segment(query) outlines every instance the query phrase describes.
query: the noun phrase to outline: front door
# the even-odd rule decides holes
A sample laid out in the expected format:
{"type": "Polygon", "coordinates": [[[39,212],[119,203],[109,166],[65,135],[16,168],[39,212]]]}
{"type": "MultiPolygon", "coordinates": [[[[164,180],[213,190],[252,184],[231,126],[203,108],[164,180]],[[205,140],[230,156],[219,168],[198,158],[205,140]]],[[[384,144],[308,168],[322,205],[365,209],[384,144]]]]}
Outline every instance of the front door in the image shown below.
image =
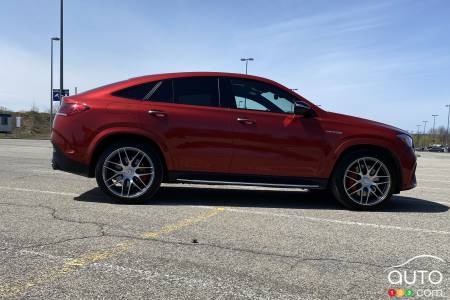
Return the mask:
{"type": "Polygon", "coordinates": [[[259,81],[237,78],[229,78],[224,80],[224,89],[229,91],[235,106],[232,110],[232,122],[234,147],[230,170],[231,173],[242,174],[300,177],[317,177],[321,162],[325,155],[322,130],[318,121],[313,118],[307,118],[293,114],[294,103],[296,99],[290,94],[279,88],[259,81]]]}

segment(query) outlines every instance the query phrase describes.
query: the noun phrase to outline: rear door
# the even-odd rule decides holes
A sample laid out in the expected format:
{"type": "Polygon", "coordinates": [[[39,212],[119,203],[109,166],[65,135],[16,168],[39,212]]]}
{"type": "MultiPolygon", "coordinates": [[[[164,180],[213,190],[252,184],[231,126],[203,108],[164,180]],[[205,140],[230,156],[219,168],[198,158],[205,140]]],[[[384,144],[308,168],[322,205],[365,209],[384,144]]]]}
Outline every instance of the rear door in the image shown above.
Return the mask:
{"type": "Polygon", "coordinates": [[[186,78],[178,78],[150,83],[142,90],[139,97],[144,99],[137,104],[142,127],[153,135],[157,135],[165,142],[173,167],[171,171],[186,171],[223,173],[228,171],[231,159],[232,141],[231,120],[227,113],[229,109],[220,107],[220,98],[218,88],[218,77],[190,77],[186,78]]]}

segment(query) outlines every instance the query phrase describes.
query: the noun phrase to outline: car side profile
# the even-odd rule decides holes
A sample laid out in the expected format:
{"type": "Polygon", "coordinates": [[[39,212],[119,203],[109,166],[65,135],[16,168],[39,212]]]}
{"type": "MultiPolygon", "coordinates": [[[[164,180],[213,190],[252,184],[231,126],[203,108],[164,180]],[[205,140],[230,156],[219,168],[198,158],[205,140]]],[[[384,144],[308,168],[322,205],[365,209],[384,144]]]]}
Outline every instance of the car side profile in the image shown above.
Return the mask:
{"type": "Polygon", "coordinates": [[[141,202],[152,198],[162,182],[179,183],[224,184],[329,190],[339,202],[351,209],[373,209],[385,203],[395,194],[416,186],[415,170],[416,160],[411,136],[405,131],[377,122],[325,111],[291,90],[271,80],[251,75],[211,72],[191,72],[144,76],[123,81],[65,98],[54,121],[51,140],[54,147],[52,168],[96,178],[99,187],[108,195],[120,201],[141,202]]]}

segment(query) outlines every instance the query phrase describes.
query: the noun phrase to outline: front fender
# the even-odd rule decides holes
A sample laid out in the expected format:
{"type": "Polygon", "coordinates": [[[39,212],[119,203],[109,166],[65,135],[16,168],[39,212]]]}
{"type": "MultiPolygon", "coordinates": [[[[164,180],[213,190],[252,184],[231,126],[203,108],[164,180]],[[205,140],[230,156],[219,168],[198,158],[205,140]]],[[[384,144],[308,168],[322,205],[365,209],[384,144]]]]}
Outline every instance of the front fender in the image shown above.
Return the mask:
{"type": "Polygon", "coordinates": [[[327,163],[324,164],[325,168],[321,170],[323,172],[320,176],[328,179],[331,175],[336,163],[341,156],[344,152],[352,147],[365,145],[374,147],[373,146],[382,148],[388,151],[392,154],[394,158],[398,160],[394,153],[395,153],[392,143],[389,139],[375,136],[373,137],[350,137],[346,139],[339,142],[337,146],[334,147],[334,151],[331,151],[327,159],[327,163]]]}

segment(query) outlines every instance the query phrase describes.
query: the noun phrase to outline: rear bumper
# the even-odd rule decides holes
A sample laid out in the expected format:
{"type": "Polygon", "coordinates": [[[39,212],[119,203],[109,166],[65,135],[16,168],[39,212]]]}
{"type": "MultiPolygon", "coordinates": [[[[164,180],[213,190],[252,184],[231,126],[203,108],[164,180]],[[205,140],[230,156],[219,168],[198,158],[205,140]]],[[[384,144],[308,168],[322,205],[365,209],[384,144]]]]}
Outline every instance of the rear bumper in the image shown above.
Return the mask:
{"type": "Polygon", "coordinates": [[[59,170],[68,172],[84,176],[88,177],[89,173],[89,166],[83,164],[79,162],[73,160],[67,157],[58,147],[53,144],[53,155],[51,163],[53,169],[55,170],[59,170]]]}

